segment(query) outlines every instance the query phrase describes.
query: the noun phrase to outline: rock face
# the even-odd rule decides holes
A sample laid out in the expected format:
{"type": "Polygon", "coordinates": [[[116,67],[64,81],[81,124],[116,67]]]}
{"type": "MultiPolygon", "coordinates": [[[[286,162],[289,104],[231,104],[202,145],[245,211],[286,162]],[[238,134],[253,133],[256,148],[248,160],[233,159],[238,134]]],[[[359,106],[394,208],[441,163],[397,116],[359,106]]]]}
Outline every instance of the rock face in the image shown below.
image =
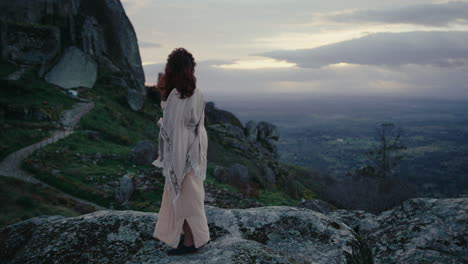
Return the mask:
{"type": "Polygon", "coordinates": [[[144,75],[135,32],[119,0],[104,0],[100,1],[88,0],[16,0],[14,1],[0,1],[0,15],[1,27],[0,46],[2,58],[18,65],[27,64],[37,66],[38,72],[41,76],[47,73],[55,67],[64,68],[59,59],[67,55],[67,48],[73,46],[85,53],[98,63],[98,67],[104,71],[109,71],[114,74],[111,78],[119,78],[128,86],[145,94],[144,83],[144,75]]]}
{"type": "Polygon", "coordinates": [[[133,211],[120,211],[104,210],[76,217],[37,217],[8,226],[0,230],[0,259],[5,263],[126,263],[300,263],[315,263],[319,264],[340,263],[357,263],[368,264],[373,263],[370,250],[367,245],[354,231],[344,224],[337,222],[322,214],[309,210],[290,207],[264,207],[249,209],[233,209],[229,210],[206,206],[207,216],[209,223],[211,242],[200,249],[197,254],[175,257],[166,255],[167,246],[152,237],[158,214],[133,211]]]}
{"type": "Polygon", "coordinates": [[[333,205],[327,202],[320,200],[316,199],[318,200],[307,200],[303,202],[302,202],[297,206],[304,208],[305,208],[319,212],[324,214],[328,214],[332,212],[337,209],[333,206],[333,205]]]}
{"type": "Polygon", "coordinates": [[[136,182],[135,177],[133,174],[126,174],[120,179],[118,188],[116,189],[115,198],[119,205],[125,205],[128,201],[135,190],[136,186],[136,182]]]}
{"type": "Polygon", "coordinates": [[[467,246],[468,235],[467,231],[468,221],[468,199],[464,198],[454,199],[436,199],[418,198],[405,201],[402,205],[391,210],[384,212],[377,216],[361,211],[352,211],[340,210],[334,211],[328,215],[338,221],[342,221],[355,229],[372,247],[376,264],[397,264],[401,263],[410,264],[424,263],[443,264],[468,263],[468,250],[467,246]]]}
{"type": "Polygon", "coordinates": [[[129,155],[129,160],[139,165],[151,165],[152,162],[156,159],[157,155],[157,149],[156,147],[151,141],[147,140],[143,140],[136,143],[129,155]]]}
{"type": "Polygon", "coordinates": [[[214,176],[219,182],[231,185],[237,187],[244,195],[252,196],[257,189],[254,185],[249,175],[248,169],[243,165],[235,163],[228,168],[220,166],[216,166],[214,172],[214,176]]]}
{"type": "Polygon", "coordinates": [[[207,102],[205,108],[206,122],[207,120],[206,125],[220,124],[224,124],[227,123],[240,128],[243,128],[241,121],[233,114],[227,111],[216,108],[214,102],[207,102]]]}
{"type": "Polygon", "coordinates": [[[45,76],[45,80],[49,82],[67,89],[72,88],[79,87],[92,88],[97,78],[97,64],[90,56],[74,46],[70,46],[64,53],[59,61],[45,76]]]}

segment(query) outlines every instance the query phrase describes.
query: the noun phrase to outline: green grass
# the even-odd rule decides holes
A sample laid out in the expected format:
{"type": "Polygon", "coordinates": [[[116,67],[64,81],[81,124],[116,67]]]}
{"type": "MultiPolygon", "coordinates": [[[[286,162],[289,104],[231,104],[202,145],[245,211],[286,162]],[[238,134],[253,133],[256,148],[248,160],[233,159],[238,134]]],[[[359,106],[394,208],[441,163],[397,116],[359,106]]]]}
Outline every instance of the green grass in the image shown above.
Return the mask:
{"type": "Polygon", "coordinates": [[[74,202],[61,196],[58,192],[49,188],[40,186],[36,184],[27,183],[16,179],[3,176],[0,176],[0,227],[11,224],[33,217],[41,215],[52,215],[75,216],[82,214],[80,207],[79,209],[74,202]]]}
{"type": "MultiPolygon", "coordinates": [[[[0,121],[2,121],[0,135],[0,160],[10,153],[43,139],[49,135],[51,130],[56,129],[51,121],[58,121],[63,111],[72,107],[76,100],[69,97],[58,87],[48,83],[38,78],[35,73],[31,71],[24,74],[20,80],[16,81],[12,81],[0,80],[1,91],[0,102],[0,121]],[[38,121],[34,119],[34,112],[41,112],[50,119],[46,121],[38,121]]],[[[6,75],[14,71],[14,66],[4,62],[0,62],[0,75],[6,75]]]]}
{"type": "Polygon", "coordinates": [[[282,192],[276,191],[278,192],[274,192],[263,190],[259,190],[259,194],[256,200],[266,206],[278,205],[293,206],[297,205],[300,201],[300,200],[293,199],[289,196],[282,192]]]}
{"type": "Polygon", "coordinates": [[[47,129],[33,129],[29,128],[15,127],[12,126],[7,129],[3,128],[0,131],[0,160],[4,158],[9,154],[17,150],[37,142],[51,134],[47,129]]]}

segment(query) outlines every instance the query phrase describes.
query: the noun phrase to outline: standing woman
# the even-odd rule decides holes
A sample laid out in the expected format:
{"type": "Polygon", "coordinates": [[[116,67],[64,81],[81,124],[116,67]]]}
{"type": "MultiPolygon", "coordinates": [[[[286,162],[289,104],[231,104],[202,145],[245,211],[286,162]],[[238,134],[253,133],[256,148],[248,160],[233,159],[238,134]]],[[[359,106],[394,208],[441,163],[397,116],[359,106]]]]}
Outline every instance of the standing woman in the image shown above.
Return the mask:
{"type": "Polygon", "coordinates": [[[192,253],[210,241],[210,236],[204,206],[205,191],[203,185],[206,175],[208,138],[204,125],[205,100],[201,91],[196,88],[196,78],[194,74],[196,64],[192,54],[182,48],[176,48],[168,57],[164,73],[159,80],[157,86],[161,93],[161,106],[163,110],[163,118],[157,122],[160,129],[158,141],[158,157],[152,164],[163,169],[165,183],[161,205],[153,236],[173,248],[166,253],[173,255],[192,253]],[[179,237],[183,233],[183,240],[179,237]]]}

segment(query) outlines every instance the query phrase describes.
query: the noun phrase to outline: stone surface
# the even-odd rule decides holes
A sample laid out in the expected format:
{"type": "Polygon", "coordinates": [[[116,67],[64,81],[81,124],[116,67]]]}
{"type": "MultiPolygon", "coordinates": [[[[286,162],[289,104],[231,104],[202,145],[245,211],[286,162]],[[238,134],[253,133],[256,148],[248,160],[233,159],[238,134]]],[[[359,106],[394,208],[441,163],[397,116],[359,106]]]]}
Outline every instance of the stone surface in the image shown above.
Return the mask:
{"type": "Polygon", "coordinates": [[[6,36],[2,27],[0,36],[3,44],[5,39],[11,49],[3,50],[2,58],[18,58],[21,63],[34,63],[41,66],[40,75],[49,71],[56,62],[57,53],[71,46],[75,46],[79,48],[99,63],[103,62],[102,57],[106,57],[103,66],[112,72],[118,71],[118,76],[123,79],[132,88],[146,94],[144,85],[145,79],[138,47],[135,31],[120,1],[114,0],[104,0],[100,1],[88,0],[17,0],[13,1],[0,1],[0,20],[7,21],[12,25],[24,25],[25,29],[13,30],[8,29],[8,32],[13,32],[12,36],[18,40],[13,42],[11,38],[6,36]],[[33,31],[29,31],[30,27],[38,27],[33,31]],[[18,49],[22,47],[26,48],[24,52],[18,49]],[[19,35],[14,32],[23,32],[19,35]],[[16,49],[14,45],[18,45],[16,49]]]}
{"type": "Polygon", "coordinates": [[[136,184],[135,175],[129,173],[125,175],[120,179],[118,188],[116,190],[115,194],[115,198],[118,204],[123,205],[124,205],[128,202],[136,187],[135,186],[136,184]]]}
{"type": "Polygon", "coordinates": [[[234,126],[236,126],[242,129],[243,129],[243,126],[240,120],[233,114],[227,111],[219,109],[216,107],[214,102],[207,102],[205,107],[206,125],[221,124],[228,123],[234,126]]]}
{"type": "Polygon", "coordinates": [[[468,236],[468,198],[444,199],[415,198],[405,201],[402,205],[384,212],[377,216],[361,211],[337,210],[328,215],[338,221],[342,221],[355,229],[370,245],[374,254],[376,264],[418,264],[422,263],[441,264],[455,264],[468,263],[468,250],[467,246],[468,236]]]}
{"type": "Polygon", "coordinates": [[[313,200],[307,200],[302,202],[297,206],[300,207],[305,208],[319,212],[324,214],[328,214],[335,210],[336,210],[335,206],[327,202],[320,200],[317,199],[313,200]]]}
{"type": "Polygon", "coordinates": [[[0,43],[1,57],[6,60],[22,65],[42,65],[46,61],[52,60],[60,51],[60,32],[57,27],[45,25],[27,24],[19,24],[9,21],[0,20],[0,43]]]}
{"type": "Polygon", "coordinates": [[[219,182],[231,185],[237,188],[244,194],[251,196],[254,194],[257,188],[254,185],[249,174],[247,167],[243,165],[235,163],[231,166],[227,168],[222,166],[216,166],[214,172],[213,171],[214,176],[219,182]]]}
{"type": "Polygon", "coordinates": [[[140,92],[134,89],[130,89],[130,87],[127,91],[127,101],[131,109],[135,111],[138,111],[142,109],[144,105],[145,100],[145,96],[140,92]]]}
{"type": "Polygon", "coordinates": [[[245,126],[245,132],[248,139],[252,141],[256,141],[257,140],[258,130],[257,125],[258,125],[256,121],[250,120],[252,121],[248,121],[245,126]]]}
{"type": "Polygon", "coordinates": [[[145,140],[141,140],[143,141],[138,141],[133,148],[129,155],[129,160],[139,165],[151,165],[152,162],[156,159],[157,155],[157,150],[156,146],[151,142],[153,141],[145,140]]]}
{"type": "Polygon", "coordinates": [[[76,217],[37,217],[8,226],[0,230],[0,258],[5,263],[33,263],[37,264],[46,263],[196,263],[313,263],[321,264],[339,263],[357,263],[368,264],[373,263],[370,251],[366,243],[347,226],[319,213],[305,209],[277,206],[246,209],[221,209],[206,205],[207,217],[210,230],[211,242],[200,249],[197,254],[182,256],[167,256],[165,251],[170,248],[152,236],[158,214],[133,211],[121,211],[103,210],[76,217]]]}
{"type": "Polygon", "coordinates": [[[87,54],[82,51],[78,48],[73,46],[66,49],[63,55],[57,64],[45,76],[45,80],[66,89],[81,87],[91,88],[93,87],[97,77],[97,63],[87,54]]]}

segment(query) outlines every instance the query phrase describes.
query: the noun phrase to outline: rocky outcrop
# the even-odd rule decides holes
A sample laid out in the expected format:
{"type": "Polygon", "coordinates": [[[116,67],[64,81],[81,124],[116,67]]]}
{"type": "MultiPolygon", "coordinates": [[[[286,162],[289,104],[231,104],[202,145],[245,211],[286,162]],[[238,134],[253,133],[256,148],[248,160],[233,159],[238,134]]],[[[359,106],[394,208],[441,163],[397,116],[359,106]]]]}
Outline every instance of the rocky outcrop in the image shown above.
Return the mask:
{"type": "Polygon", "coordinates": [[[115,194],[115,198],[118,204],[122,206],[126,205],[136,188],[136,182],[135,175],[129,173],[125,175],[120,179],[118,188],[116,190],[115,194]]]}
{"type": "MultiPolygon", "coordinates": [[[[90,57],[97,63],[101,73],[111,72],[113,78],[121,79],[121,83],[146,95],[144,87],[145,80],[135,32],[119,0],[104,0],[100,1],[86,0],[16,0],[14,1],[0,1],[0,17],[1,25],[0,43],[1,55],[3,59],[19,65],[27,64],[36,66],[39,75],[55,75],[56,68],[64,70],[62,61],[67,58],[67,48],[73,46],[90,57]]],[[[66,88],[69,83],[51,81],[66,88]]],[[[73,71],[76,64],[74,66],[66,71],[73,71]]],[[[85,77],[90,80],[95,78],[85,77]]]]}
{"type": "Polygon", "coordinates": [[[317,200],[307,200],[302,202],[297,206],[299,207],[306,208],[315,211],[325,214],[327,214],[331,213],[335,210],[336,210],[335,206],[327,202],[321,200],[315,199],[317,200]]]}
{"type": "Polygon", "coordinates": [[[216,166],[216,167],[213,173],[214,177],[221,183],[229,184],[236,187],[244,194],[250,196],[254,195],[258,188],[252,181],[251,177],[249,175],[248,169],[243,165],[237,163],[227,168],[222,166],[216,166]]]}
{"type": "Polygon", "coordinates": [[[8,226],[0,231],[0,259],[5,263],[107,263],[266,263],[315,263],[319,264],[340,263],[357,263],[368,264],[373,263],[370,250],[366,243],[349,227],[322,214],[305,209],[279,206],[229,210],[206,206],[207,217],[210,230],[211,242],[200,249],[197,254],[178,257],[168,257],[165,252],[169,247],[152,237],[153,232],[158,214],[133,211],[120,211],[104,210],[76,217],[67,218],[58,216],[46,217],[37,217],[8,226]]]}
{"type": "Polygon", "coordinates": [[[329,216],[354,228],[369,244],[372,248],[376,264],[398,264],[402,263],[411,264],[429,263],[438,264],[468,263],[468,251],[466,244],[468,237],[467,233],[468,219],[468,199],[464,198],[454,199],[438,199],[418,198],[405,201],[402,205],[382,213],[378,216],[361,211],[335,210],[329,216]]]}
{"type": "Polygon", "coordinates": [[[250,140],[251,140],[260,142],[263,146],[273,153],[277,158],[277,147],[276,145],[279,138],[279,134],[278,130],[275,125],[268,122],[262,121],[260,122],[250,121],[246,123],[245,133],[250,140]]]}
{"type": "Polygon", "coordinates": [[[216,107],[214,102],[207,102],[205,107],[206,125],[223,124],[230,124],[234,126],[236,126],[243,129],[243,126],[240,120],[233,114],[227,111],[219,109],[216,107]]]}
{"type": "Polygon", "coordinates": [[[74,46],[71,46],[64,51],[64,53],[59,61],[44,77],[46,81],[57,85],[67,89],[79,87],[91,88],[93,87],[97,77],[97,64],[90,56],[74,46]]]}
{"type": "Polygon", "coordinates": [[[157,155],[157,149],[155,145],[149,140],[143,140],[136,143],[132,150],[129,154],[129,160],[136,164],[141,165],[151,165],[152,162],[156,159],[157,155]]]}

